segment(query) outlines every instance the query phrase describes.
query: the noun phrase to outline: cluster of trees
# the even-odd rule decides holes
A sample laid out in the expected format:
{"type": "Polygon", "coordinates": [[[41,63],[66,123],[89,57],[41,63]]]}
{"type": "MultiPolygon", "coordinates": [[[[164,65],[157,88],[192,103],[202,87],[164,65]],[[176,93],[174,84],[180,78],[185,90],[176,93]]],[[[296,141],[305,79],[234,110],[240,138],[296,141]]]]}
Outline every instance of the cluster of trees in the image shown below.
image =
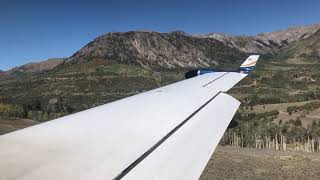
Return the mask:
{"type": "Polygon", "coordinates": [[[247,113],[236,113],[235,119],[240,123],[237,127],[232,129],[228,129],[224,135],[220,143],[223,145],[227,145],[239,147],[249,147],[261,149],[288,150],[294,150],[312,152],[320,152],[320,121],[318,124],[315,120],[311,126],[303,127],[300,117],[285,122],[279,121],[278,123],[272,122],[277,116],[279,112],[275,111],[270,112],[262,113],[263,114],[247,113]]]}
{"type": "Polygon", "coordinates": [[[54,102],[41,101],[37,99],[27,103],[19,105],[13,104],[0,104],[0,118],[12,119],[19,118],[24,118],[31,119],[37,121],[42,122],[57,118],[74,112],[73,108],[65,104],[64,104],[62,100],[58,99],[50,100],[54,102]]]}
{"type": "Polygon", "coordinates": [[[0,107],[0,117],[23,117],[24,115],[24,111],[22,107],[18,105],[6,104],[2,104],[1,102],[0,107]]]}

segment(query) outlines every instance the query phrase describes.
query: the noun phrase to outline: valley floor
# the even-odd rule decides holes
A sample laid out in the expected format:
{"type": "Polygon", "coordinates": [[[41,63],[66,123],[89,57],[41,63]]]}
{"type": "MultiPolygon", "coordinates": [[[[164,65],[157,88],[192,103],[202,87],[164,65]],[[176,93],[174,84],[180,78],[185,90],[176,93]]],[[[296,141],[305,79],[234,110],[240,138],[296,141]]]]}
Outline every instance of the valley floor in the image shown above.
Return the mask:
{"type": "Polygon", "coordinates": [[[309,153],[289,151],[261,150],[250,148],[240,148],[224,146],[218,146],[206,167],[200,179],[201,180],[206,180],[235,179],[239,180],[266,179],[291,179],[319,179],[320,175],[320,154],[316,153],[309,153]]]}

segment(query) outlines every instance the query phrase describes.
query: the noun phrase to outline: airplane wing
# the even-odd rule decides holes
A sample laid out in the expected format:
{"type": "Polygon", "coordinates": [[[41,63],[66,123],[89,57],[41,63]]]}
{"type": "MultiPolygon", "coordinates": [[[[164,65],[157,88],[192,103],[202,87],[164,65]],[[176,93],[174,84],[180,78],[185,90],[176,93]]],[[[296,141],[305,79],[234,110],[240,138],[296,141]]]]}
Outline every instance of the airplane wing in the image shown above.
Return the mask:
{"type": "Polygon", "coordinates": [[[0,136],[0,180],[68,180],[133,179],[198,179],[201,174],[219,141],[240,104],[240,102],[225,93],[248,74],[240,72],[218,72],[208,73],[166,86],[104,105],[8,134],[0,136]]]}

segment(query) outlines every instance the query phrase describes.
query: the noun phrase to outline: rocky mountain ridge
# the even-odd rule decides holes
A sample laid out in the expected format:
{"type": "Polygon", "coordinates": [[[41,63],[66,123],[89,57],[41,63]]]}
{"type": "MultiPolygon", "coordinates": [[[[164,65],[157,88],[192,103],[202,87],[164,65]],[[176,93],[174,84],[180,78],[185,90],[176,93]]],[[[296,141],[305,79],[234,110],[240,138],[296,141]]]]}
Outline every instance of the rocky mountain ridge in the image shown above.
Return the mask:
{"type": "Polygon", "coordinates": [[[205,67],[212,66],[216,66],[226,61],[235,61],[239,59],[239,57],[245,57],[246,54],[233,47],[231,47],[215,39],[209,38],[198,38],[179,32],[164,33],[152,32],[130,31],[131,32],[117,33],[108,33],[97,38],[88,44],[83,48],[67,59],[67,63],[76,63],[99,59],[105,59],[104,60],[121,64],[135,65],[139,65],[147,69],[176,68],[205,67]]]}
{"type": "Polygon", "coordinates": [[[218,40],[231,47],[237,48],[237,49],[246,53],[260,53],[258,54],[274,53],[278,51],[279,49],[287,47],[291,44],[298,41],[309,38],[311,36],[315,33],[320,30],[320,24],[313,24],[315,25],[299,26],[289,27],[288,29],[265,33],[261,33],[255,36],[249,36],[233,35],[222,33],[212,33],[201,35],[196,35],[196,37],[205,38],[212,38],[218,40]]]}

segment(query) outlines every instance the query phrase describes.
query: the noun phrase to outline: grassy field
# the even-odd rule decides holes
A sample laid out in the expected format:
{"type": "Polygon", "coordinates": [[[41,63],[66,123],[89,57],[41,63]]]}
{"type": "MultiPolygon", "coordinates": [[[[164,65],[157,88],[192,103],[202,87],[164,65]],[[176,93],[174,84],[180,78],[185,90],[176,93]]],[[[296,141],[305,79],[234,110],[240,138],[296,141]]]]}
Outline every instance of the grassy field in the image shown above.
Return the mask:
{"type": "Polygon", "coordinates": [[[320,119],[320,108],[317,108],[306,113],[306,111],[300,111],[290,114],[286,111],[288,107],[297,106],[302,106],[312,102],[319,102],[319,100],[312,100],[310,101],[296,102],[288,103],[270,104],[260,105],[256,105],[251,108],[244,110],[244,108],[241,108],[240,112],[247,113],[254,113],[259,114],[268,112],[276,110],[279,111],[279,115],[272,121],[277,123],[281,122],[279,121],[286,122],[292,120],[296,120],[297,118],[301,118],[302,125],[305,127],[310,127],[314,121],[319,123],[320,119]]]}
{"type": "Polygon", "coordinates": [[[302,152],[266,150],[259,150],[251,148],[239,148],[223,146],[218,146],[208,163],[200,179],[201,180],[235,180],[233,179],[242,180],[255,180],[268,179],[272,180],[291,179],[289,180],[298,179],[315,180],[319,179],[320,173],[320,155],[302,152]]]}
{"type": "Polygon", "coordinates": [[[316,102],[320,100],[313,100],[311,101],[296,102],[288,103],[271,104],[259,105],[257,105],[253,106],[253,110],[247,110],[245,111],[250,112],[261,113],[270,111],[275,110],[286,112],[288,107],[291,106],[301,106],[311,102],[316,102]]]}

